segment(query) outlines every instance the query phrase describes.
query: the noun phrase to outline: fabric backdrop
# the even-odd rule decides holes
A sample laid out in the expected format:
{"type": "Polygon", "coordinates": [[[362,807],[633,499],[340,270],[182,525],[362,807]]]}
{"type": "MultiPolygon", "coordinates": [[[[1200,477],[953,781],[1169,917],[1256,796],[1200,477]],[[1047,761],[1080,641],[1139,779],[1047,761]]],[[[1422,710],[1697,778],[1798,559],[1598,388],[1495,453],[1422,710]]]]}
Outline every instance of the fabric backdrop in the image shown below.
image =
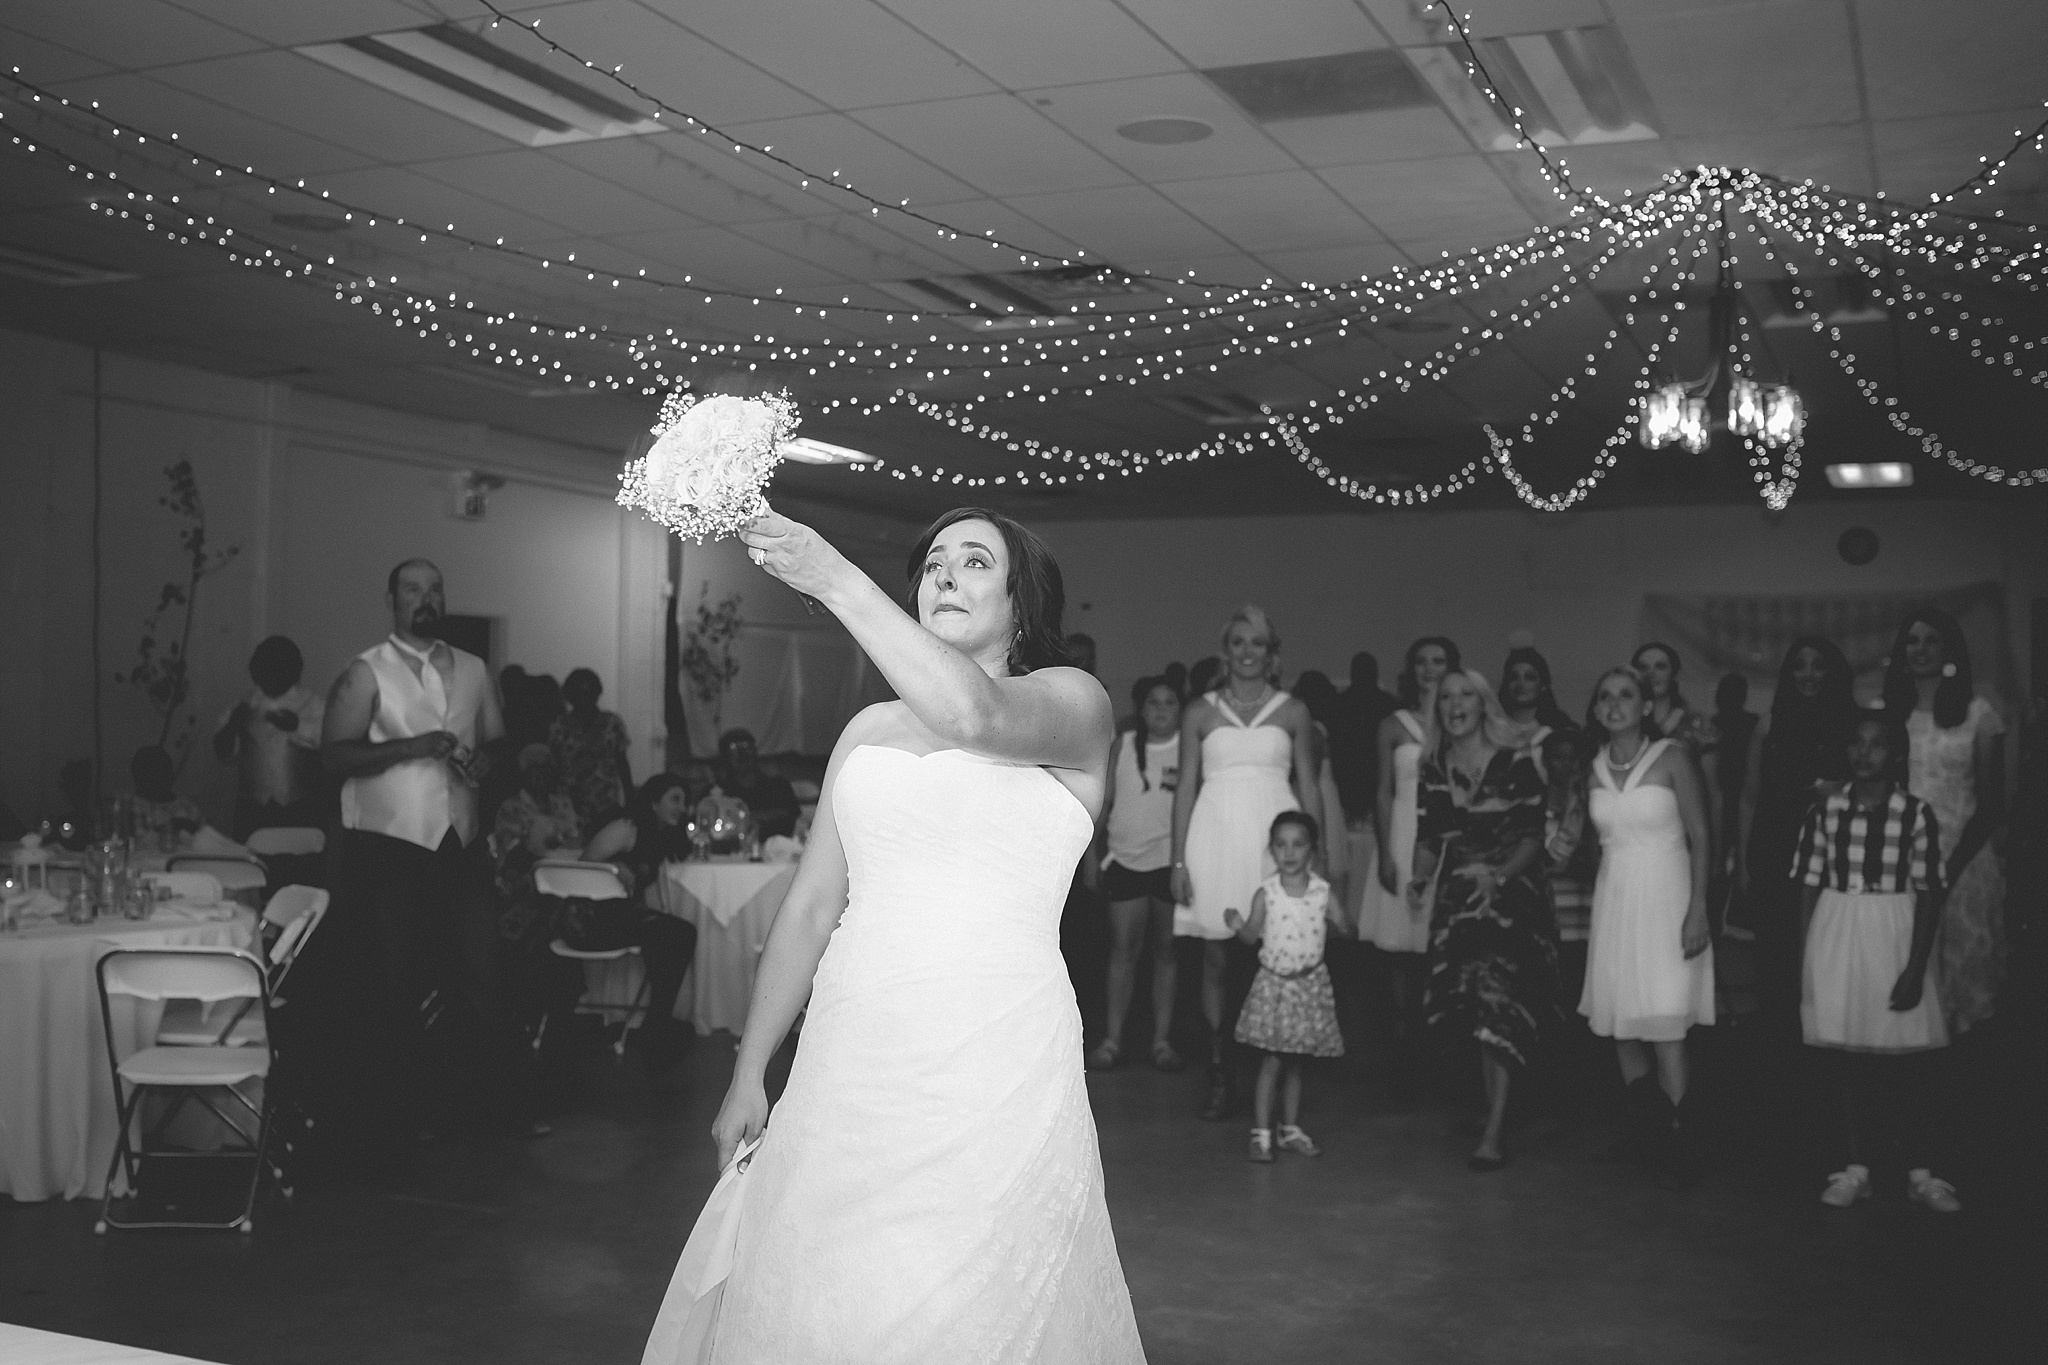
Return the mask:
{"type": "Polygon", "coordinates": [[[847,722],[866,705],[893,697],[893,691],[851,637],[835,623],[822,618],[815,624],[746,624],[734,639],[732,652],[741,669],[715,712],[692,691],[687,675],[678,674],[678,688],[688,722],[691,753],[700,757],[714,757],[719,733],[740,726],[752,731],[762,754],[828,755],[847,722]]]}
{"type": "Polygon", "coordinates": [[[1840,645],[1856,677],[1858,698],[1868,703],[1878,698],[1886,657],[1900,621],[1918,605],[1935,605],[1955,615],[1968,640],[1978,691],[2014,697],[2004,591],[1998,582],[1986,581],[1934,592],[1847,595],[1719,596],[1646,595],[1641,613],[1641,639],[1663,641],[1678,649],[1683,659],[1682,683],[1688,699],[1698,710],[1711,711],[1715,685],[1726,672],[1742,673],[1751,685],[1749,710],[1766,711],[1785,652],[1793,640],[1805,635],[1821,635],[1840,645]]]}

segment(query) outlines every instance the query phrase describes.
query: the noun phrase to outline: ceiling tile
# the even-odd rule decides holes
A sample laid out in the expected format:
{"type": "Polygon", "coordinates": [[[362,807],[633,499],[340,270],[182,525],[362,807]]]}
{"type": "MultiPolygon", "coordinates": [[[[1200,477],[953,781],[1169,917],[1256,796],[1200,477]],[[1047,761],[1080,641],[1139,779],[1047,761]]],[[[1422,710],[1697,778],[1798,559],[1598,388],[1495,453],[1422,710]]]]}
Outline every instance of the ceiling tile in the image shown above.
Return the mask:
{"type": "Polygon", "coordinates": [[[9,70],[18,69],[21,77],[47,88],[65,81],[93,76],[114,70],[116,65],[51,43],[4,24],[0,24],[0,52],[4,52],[9,70]]]}
{"type": "Polygon", "coordinates": [[[1085,247],[1092,258],[1106,260],[1126,270],[1151,270],[1154,261],[1226,251],[1231,245],[1152,188],[1134,185],[1098,190],[1015,197],[1006,201],[1015,209],[1085,247]]]}
{"type": "Polygon", "coordinates": [[[273,45],[294,46],[427,26],[435,21],[433,14],[399,0],[320,0],[315,4],[281,3],[277,0],[168,0],[174,5],[273,45]]]}
{"type": "Polygon", "coordinates": [[[704,138],[670,134],[597,140],[563,145],[550,150],[558,159],[634,189],[645,196],[710,222],[742,222],[830,212],[836,205],[821,192],[800,190],[795,176],[757,158],[726,153],[704,138]]]}
{"type": "Polygon", "coordinates": [[[334,194],[380,214],[443,227],[451,222],[459,232],[481,238],[504,236],[510,244],[551,240],[561,235],[561,226],[473,195],[435,177],[432,166],[423,172],[401,167],[376,167],[327,175],[322,181],[334,194]]]}
{"type": "Polygon", "coordinates": [[[1386,43],[1376,25],[1350,0],[1296,0],[1288,4],[1246,4],[1239,0],[1121,0],[1122,6],[1196,67],[1229,66],[1325,55],[1383,47],[1386,43]]]}
{"type": "Polygon", "coordinates": [[[1293,171],[1202,181],[1178,182],[1161,185],[1159,189],[1244,251],[1257,255],[1268,252],[1337,246],[1377,235],[1342,198],[1308,171],[1293,171]]]}
{"type": "Polygon", "coordinates": [[[155,76],[124,74],[62,84],[59,91],[75,101],[100,100],[101,112],[161,137],[176,132],[182,144],[207,155],[284,178],[319,176],[372,163],[372,157],[245,114],[165,83],[155,76]]]}
{"type": "Polygon", "coordinates": [[[1321,173],[1330,186],[1356,208],[1392,241],[1413,241],[1459,234],[1471,246],[1530,231],[1535,225],[1514,194],[1482,156],[1472,156],[1330,168],[1321,173]]]}
{"type": "Polygon", "coordinates": [[[992,83],[947,51],[869,0],[847,0],[822,6],[811,0],[758,0],[713,6],[679,0],[642,0],[647,6],[834,108],[856,108],[876,104],[931,100],[990,91],[992,83]]]}
{"type": "MultiPolygon", "coordinates": [[[[972,197],[975,188],[935,167],[843,113],[821,113],[801,117],[737,125],[729,131],[829,177],[831,172],[840,171],[840,180],[893,203],[907,197],[914,205],[972,197]]],[[[849,207],[857,202],[849,197],[833,196],[849,207]]]]}
{"type": "Polygon", "coordinates": [[[929,246],[944,259],[956,262],[960,271],[1008,270],[1023,268],[1029,263],[1018,259],[1018,253],[990,243],[988,235],[1036,250],[1052,258],[1087,249],[1088,243],[1064,240],[1059,233],[1011,208],[1006,201],[979,199],[928,206],[931,215],[965,230],[959,238],[940,238],[935,230],[929,246]]]}
{"type": "Polygon", "coordinates": [[[1207,80],[1191,73],[1183,73],[1024,92],[1034,107],[1137,177],[1149,180],[1203,179],[1261,171],[1295,169],[1296,162],[1207,80]],[[1207,124],[1215,131],[1202,141],[1159,146],[1133,141],[1118,134],[1118,127],[1140,120],[1163,117],[1193,118],[1207,124]]]}
{"type": "Polygon", "coordinates": [[[347,147],[379,161],[394,162],[503,150],[508,140],[288,51],[270,51],[176,67],[157,73],[164,82],[252,115],[347,147]]]}
{"type": "MultiPolygon", "coordinates": [[[[806,291],[822,298],[820,287],[839,283],[832,271],[807,263],[757,240],[753,232],[706,226],[627,234],[611,240],[614,247],[686,270],[702,282],[771,295],[776,288],[785,288],[794,296],[806,291]]],[[[780,315],[762,312],[762,323],[772,327],[781,321],[780,315]]]]}
{"type": "Polygon", "coordinates": [[[1281,122],[1268,125],[1266,131],[1302,163],[1314,167],[1471,154],[1472,140],[1440,108],[1424,107],[1375,111],[1281,122]]]}
{"type": "Polygon", "coordinates": [[[540,151],[522,148],[493,154],[414,164],[412,170],[490,201],[517,209],[581,235],[602,236],[656,229],[675,224],[676,210],[540,151]]]}
{"type": "MultiPolygon", "coordinates": [[[[1875,153],[1887,196],[1908,203],[1923,203],[1929,194],[1950,192],[1978,169],[1976,157],[1959,158],[1957,148],[1975,145],[1984,149],[1979,155],[1997,155],[2012,143],[2015,130],[2031,130],[2041,122],[2042,107],[2035,105],[2006,111],[1880,121],[1874,125],[1875,153]]],[[[2048,185],[2048,160],[2038,153],[2022,152],[1999,177],[1996,189],[2003,192],[1991,207],[2003,206],[2004,196],[2033,194],[2048,185]]],[[[1977,202],[1958,204],[1965,211],[1989,211],[1983,202],[1987,196],[1965,196],[1977,202]]]]}
{"type": "Polygon", "coordinates": [[[746,235],[849,280],[901,279],[953,272],[951,260],[923,244],[922,238],[884,228],[861,215],[842,214],[748,224],[746,235]]]}
{"type": "Polygon", "coordinates": [[[2035,0],[1980,0],[1931,6],[1918,0],[1859,0],[1857,10],[1872,117],[1882,119],[2005,108],[2039,102],[2043,97],[2043,54],[2048,52],[2048,7],[2035,0]]]}
{"type": "Polygon", "coordinates": [[[1846,8],[1788,0],[1731,10],[1718,9],[1623,20],[1619,29],[1651,94],[1660,130],[1669,136],[1748,130],[1784,129],[1844,122],[1860,117],[1856,64],[1846,8]]]}
{"type": "Polygon", "coordinates": [[[1396,244],[1380,240],[1375,237],[1340,246],[1304,251],[1265,252],[1261,258],[1267,269],[1264,273],[1293,282],[1309,281],[1326,284],[1354,280],[1364,276],[1383,274],[1397,266],[1410,263],[1408,255],[1396,244]]]}
{"type": "MultiPolygon", "coordinates": [[[[584,3],[551,6],[538,16],[544,34],[598,64],[623,64],[621,75],[677,108],[717,125],[816,112],[823,105],[800,89],[730,55],[673,20],[629,0],[588,0],[584,3]]],[[[540,41],[502,26],[491,37],[509,50],[545,63],[630,106],[637,102],[630,92],[549,54],[540,41]]]]}
{"type": "Polygon", "coordinates": [[[1009,89],[1108,80],[1182,70],[1180,59],[1109,0],[1033,0],[1027,4],[962,5],[958,0],[880,0],[884,6],[1009,89]]]}
{"type": "Polygon", "coordinates": [[[91,4],[70,0],[9,0],[4,11],[6,23],[13,28],[120,68],[134,69],[201,60],[251,50],[260,45],[253,39],[160,0],[92,0],[91,4]]]}
{"type": "Polygon", "coordinates": [[[861,110],[859,119],[879,133],[991,195],[1000,196],[1108,186],[1128,182],[1126,174],[1012,94],[995,94],[928,103],[861,110]]]}

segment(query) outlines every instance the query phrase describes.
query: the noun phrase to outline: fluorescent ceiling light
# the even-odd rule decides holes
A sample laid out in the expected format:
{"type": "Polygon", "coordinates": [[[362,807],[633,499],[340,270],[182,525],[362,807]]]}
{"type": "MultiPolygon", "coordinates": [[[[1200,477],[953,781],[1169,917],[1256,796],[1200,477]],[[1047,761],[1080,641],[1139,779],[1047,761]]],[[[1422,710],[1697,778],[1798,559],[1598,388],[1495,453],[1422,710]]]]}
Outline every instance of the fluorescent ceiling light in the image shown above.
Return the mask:
{"type": "MultiPolygon", "coordinates": [[[[1474,47],[1508,105],[1520,111],[1522,122],[1537,142],[1546,146],[1578,146],[1660,138],[1651,97],[1621,38],[1611,25],[1599,25],[1475,40],[1474,47]]],[[[1468,69],[1464,51],[1444,45],[1403,48],[1411,64],[1450,114],[1484,150],[1513,151],[1517,139],[1506,114],[1489,100],[1482,76],[1468,69]]]]}
{"type": "Polygon", "coordinates": [[[803,463],[821,465],[847,465],[870,464],[878,462],[878,457],[856,450],[815,440],[807,437],[794,437],[783,442],[778,449],[785,458],[803,463]]]}
{"type": "Polygon", "coordinates": [[[610,99],[451,23],[392,32],[297,48],[302,55],[527,146],[543,146],[665,131],[662,122],[610,99]]]}
{"type": "Polygon", "coordinates": [[[1896,488],[1911,486],[1914,481],[1913,467],[1908,463],[1898,462],[1833,464],[1826,466],[1826,477],[1833,487],[1843,489],[1896,488]]]}
{"type": "Polygon", "coordinates": [[[140,279],[136,273],[98,266],[11,245],[0,245],[0,273],[51,286],[70,286],[100,284],[140,279]]]}

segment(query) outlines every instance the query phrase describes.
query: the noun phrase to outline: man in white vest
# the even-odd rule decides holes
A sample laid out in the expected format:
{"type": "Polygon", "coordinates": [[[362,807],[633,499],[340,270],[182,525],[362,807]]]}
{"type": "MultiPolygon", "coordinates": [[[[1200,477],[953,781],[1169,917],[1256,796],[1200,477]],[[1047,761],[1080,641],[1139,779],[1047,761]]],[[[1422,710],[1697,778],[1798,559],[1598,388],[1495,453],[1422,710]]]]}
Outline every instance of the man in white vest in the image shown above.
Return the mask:
{"type": "Polygon", "coordinates": [[[490,918],[490,863],[476,789],[484,746],[504,733],[499,703],[484,661],[435,637],[445,611],[443,575],[430,560],[410,559],[393,568],[386,584],[392,631],[350,663],[332,688],[323,721],[322,758],[329,771],[345,779],[341,792],[342,832],[335,912],[378,975],[371,984],[386,1046],[385,1062],[404,1078],[396,1098],[410,1107],[401,1119],[429,1132],[447,1115],[435,1102],[447,1089],[421,1062],[438,1052],[452,1073],[480,1079],[489,1117],[526,1136],[547,1131],[531,1116],[527,1057],[497,986],[495,930],[490,918]],[[430,1049],[422,1048],[420,1031],[427,1018],[438,1019],[430,1049]]]}

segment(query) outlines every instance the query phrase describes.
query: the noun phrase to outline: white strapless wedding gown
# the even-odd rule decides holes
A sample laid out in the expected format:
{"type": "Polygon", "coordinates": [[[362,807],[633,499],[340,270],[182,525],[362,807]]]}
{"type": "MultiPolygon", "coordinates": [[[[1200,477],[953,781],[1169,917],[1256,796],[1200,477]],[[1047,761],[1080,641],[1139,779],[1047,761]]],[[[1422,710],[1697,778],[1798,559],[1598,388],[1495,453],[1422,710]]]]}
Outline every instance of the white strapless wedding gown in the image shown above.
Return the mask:
{"type": "Polygon", "coordinates": [[[1083,806],[1048,772],[946,750],[925,756],[861,745],[841,765],[832,807],[850,867],[850,903],[821,960],[791,1075],[751,1166],[711,1359],[731,1365],[1044,1362],[1048,1365],[1124,1365],[1144,1358],[1106,1207],[1096,1133],[1084,1081],[1081,1025],[1057,932],[1072,873],[1093,832],[1083,806]]]}

